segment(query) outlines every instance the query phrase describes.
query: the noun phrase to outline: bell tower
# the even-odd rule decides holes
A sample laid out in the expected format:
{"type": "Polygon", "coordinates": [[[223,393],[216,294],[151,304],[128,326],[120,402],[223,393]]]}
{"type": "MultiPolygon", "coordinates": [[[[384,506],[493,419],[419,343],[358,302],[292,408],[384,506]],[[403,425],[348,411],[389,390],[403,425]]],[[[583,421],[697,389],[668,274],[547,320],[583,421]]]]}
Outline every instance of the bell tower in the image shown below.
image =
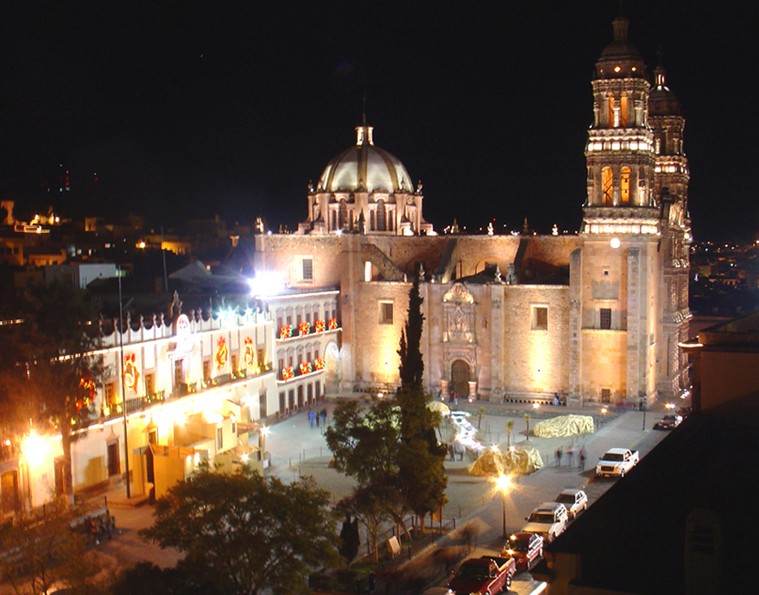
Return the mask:
{"type": "Polygon", "coordinates": [[[587,199],[583,211],[584,219],[582,232],[586,234],[657,234],[659,214],[654,188],[654,169],[655,165],[654,136],[648,121],[649,113],[649,84],[646,78],[646,67],[638,51],[628,40],[628,19],[618,16],[613,22],[613,40],[603,51],[595,66],[595,77],[592,82],[593,98],[593,121],[588,133],[588,139],[585,150],[587,169],[587,199]]]}
{"type": "Polygon", "coordinates": [[[662,261],[660,251],[662,206],[657,193],[655,135],[649,121],[650,84],[646,76],[646,66],[637,48],[628,41],[628,19],[620,16],[612,21],[613,39],[603,50],[595,66],[595,76],[591,82],[593,97],[593,116],[585,148],[587,172],[587,197],[583,208],[582,247],[573,253],[570,262],[570,389],[573,393],[601,402],[620,403],[641,407],[655,400],[661,381],[657,359],[661,349],[662,261]]]}
{"type": "Polygon", "coordinates": [[[678,342],[687,340],[689,334],[688,325],[691,317],[688,300],[689,264],[689,247],[691,240],[690,220],[688,213],[688,196],[689,172],[688,161],[684,151],[684,132],[685,122],[679,102],[667,84],[665,69],[660,65],[654,70],[654,83],[650,93],[649,106],[649,117],[654,136],[655,163],[654,194],[660,198],[661,208],[661,241],[660,246],[662,271],[661,284],[662,318],[662,339],[657,360],[659,368],[658,392],[661,398],[673,399],[689,387],[686,356],[678,347],[678,342]]]}

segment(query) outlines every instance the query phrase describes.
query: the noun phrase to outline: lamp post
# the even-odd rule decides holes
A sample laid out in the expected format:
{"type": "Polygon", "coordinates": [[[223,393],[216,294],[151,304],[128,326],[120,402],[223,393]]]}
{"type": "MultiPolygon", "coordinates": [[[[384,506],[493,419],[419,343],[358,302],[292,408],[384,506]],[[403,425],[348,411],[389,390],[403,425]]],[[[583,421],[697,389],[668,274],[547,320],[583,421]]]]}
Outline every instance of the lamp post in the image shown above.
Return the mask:
{"type": "Polygon", "coordinates": [[[645,396],[640,398],[640,408],[641,408],[643,412],[642,431],[645,431],[646,427],[646,420],[647,400],[645,396]]]}
{"type": "Polygon", "coordinates": [[[495,478],[494,483],[496,490],[501,493],[502,505],[502,536],[507,538],[506,519],[506,496],[511,486],[511,476],[500,474],[495,478]]]}
{"type": "Polygon", "coordinates": [[[269,427],[262,425],[259,431],[259,447],[262,466],[262,469],[265,469],[266,451],[266,436],[270,431],[269,427]]]}
{"type": "Polygon", "coordinates": [[[122,291],[121,276],[121,270],[117,269],[118,287],[119,311],[119,346],[121,398],[124,439],[125,473],[126,491],[127,500],[131,497],[130,481],[129,476],[129,459],[128,438],[127,415],[124,380],[123,325],[122,291]]]}

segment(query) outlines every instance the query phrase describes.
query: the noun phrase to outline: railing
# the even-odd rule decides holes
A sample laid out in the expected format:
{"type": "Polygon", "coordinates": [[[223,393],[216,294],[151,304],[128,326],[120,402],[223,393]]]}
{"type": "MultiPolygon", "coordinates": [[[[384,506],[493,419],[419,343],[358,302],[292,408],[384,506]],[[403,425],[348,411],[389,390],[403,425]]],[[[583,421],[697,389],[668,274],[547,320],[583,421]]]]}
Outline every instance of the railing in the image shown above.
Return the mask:
{"type": "Polygon", "coordinates": [[[165,391],[161,390],[142,397],[132,398],[125,401],[127,415],[158,403],[161,403],[165,401],[165,391]]]}

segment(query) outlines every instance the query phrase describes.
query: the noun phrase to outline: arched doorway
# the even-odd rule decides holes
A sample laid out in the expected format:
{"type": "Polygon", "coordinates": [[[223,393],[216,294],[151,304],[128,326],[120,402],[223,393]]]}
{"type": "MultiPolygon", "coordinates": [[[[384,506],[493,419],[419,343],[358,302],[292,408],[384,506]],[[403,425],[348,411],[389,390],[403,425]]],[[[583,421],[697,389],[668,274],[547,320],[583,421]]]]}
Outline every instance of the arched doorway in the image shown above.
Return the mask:
{"type": "Polygon", "coordinates": [[[465,360],[457,359],[451,364],[451,380],[450,391],[458,398],[467,398],[469,394],[469,382],[471,375],[470,366],[465,360]]]}

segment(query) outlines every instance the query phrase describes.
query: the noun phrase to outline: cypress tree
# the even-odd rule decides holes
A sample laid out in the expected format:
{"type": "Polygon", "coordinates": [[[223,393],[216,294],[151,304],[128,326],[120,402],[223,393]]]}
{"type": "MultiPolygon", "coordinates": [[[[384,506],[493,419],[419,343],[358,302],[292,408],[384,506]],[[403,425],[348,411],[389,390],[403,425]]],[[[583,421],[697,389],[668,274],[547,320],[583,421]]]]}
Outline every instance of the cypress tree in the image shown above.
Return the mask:
{"type": "Polygon", "coordinates": [[[423,300],[420,294],[420,271],[417,265],[412,286],[409,292],[409,303],[406,323],[402,333],[399,346],[401,387],[398,392],[398,399],[401,411],[401,437],[402,443],[399,454],[399,486],[407,506],[423,520],[424,516],[437,510],[446,502],[445,491],[447,483],[443,462],[446,452],[444,445],[439,445],[435,434],[436,416],[426,405],[429,399],[423,388],[424,365],[421,350],[421,342],[424,317],[421,310],[423,300]]]}

